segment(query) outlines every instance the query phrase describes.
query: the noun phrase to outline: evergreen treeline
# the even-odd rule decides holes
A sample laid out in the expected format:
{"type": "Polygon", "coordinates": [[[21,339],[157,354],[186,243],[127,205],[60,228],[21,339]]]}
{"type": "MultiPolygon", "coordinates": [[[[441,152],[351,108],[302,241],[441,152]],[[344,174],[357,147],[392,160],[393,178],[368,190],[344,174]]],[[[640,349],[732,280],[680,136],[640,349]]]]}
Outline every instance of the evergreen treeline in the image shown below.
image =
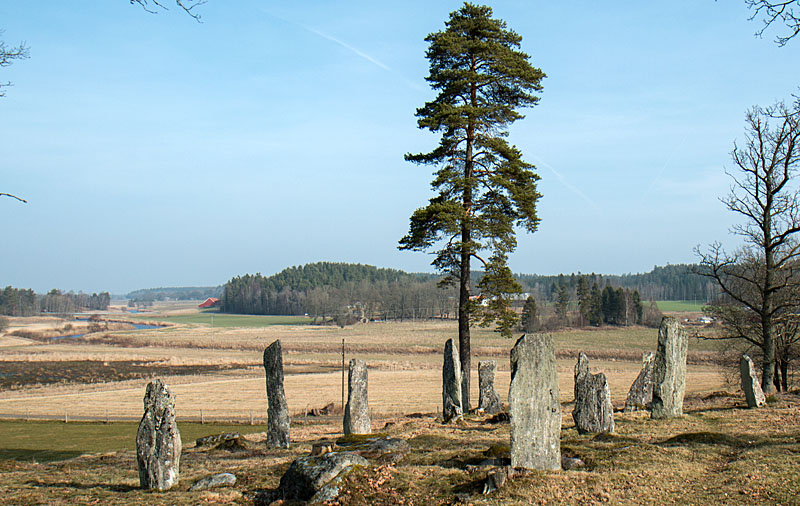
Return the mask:
{"type": "Polygon", "coordinates": [[[222,286],[217,286],[213,287],[163,287],[137,290],[130,292],[125,296],[135,302],[148,302],[168,300],[203,300],[210,297],[219,298],[223,290],[222,286]]]}
{"type": "Polygon", "coordinates": [[[54,289],[44,295],[39,296],[30,289],[19,289],[9,286],[0,292],[0,314],[11,316],[31,316],[41,312],[56,313],[68,313],[85,310],[106,310],[110,302],[110,296],[109,292],[94,293],[90,295],[82,293],[76,294],[72,292],[65,293],[59,290],[54,289]]]}
{"type": "Polygon", "coordinates": [[[696,300],[702,302],[713,300],[719,291],[713,281],[694,273],[695,264],[675,264],[661,267],[657,266],[647,273],[615,275],[589,274],[578,274],[547,276],[522,274],[517,277],[524,290],[540,300],[556,301],[558,287],[564,286],[574,294],[577,289],[578,280],[581,276],[585,276],[590,286],[597,282],[601,290],[608,286],[638,291],[642,300],[696,300]]]}
{"type": "Polygon", "coordinates": [[[32,289],[19,289],[8,286],[0,292],[0,315],[15,316],[31,316],[39,313],[39,306],[38,297],[32,289]]]}
{"type": "Polygon", "coordinates": [[[248,314],[307,314],[316,318],[346,320],[386,318],[398,319],[411,318],[428,318],[448,316],[454,312],[454,293],[452,289],[437,288],[438,277],[428,274],[410,274],[399,270],[378,268],[370,265],[320,262],[302,266],[290,267],[272,276],[266,277],[260,274],[239,276],[224,284],[220,309],[225,312],[248,314]]]}

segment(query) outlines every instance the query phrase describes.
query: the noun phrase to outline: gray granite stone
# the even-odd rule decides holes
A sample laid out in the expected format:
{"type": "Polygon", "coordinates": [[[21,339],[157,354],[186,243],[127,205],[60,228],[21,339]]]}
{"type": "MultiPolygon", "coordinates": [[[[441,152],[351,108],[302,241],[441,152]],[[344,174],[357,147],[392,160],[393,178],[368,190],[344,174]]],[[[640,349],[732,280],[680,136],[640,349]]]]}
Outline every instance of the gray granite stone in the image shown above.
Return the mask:
{"type": "Polygon", "coordinates": [[[686,382],[686,363],[688,343],[687,335],[675,318],[664,316],[658,332],[658,346],[654,363],[654,384],[651,417],[655,419],[660,419],[678,417],[683,414],[683,404],[686,382]]]}
{"type": "Polygon", "coordinates": [[[367,434],[371,433],[371,426],[368,402],[368,376],[367,367],[364,361],[359,359],[351,359],[349,363],[348,386],[348,399],[345,408],[343,424],[344,426],[344,434],[367,434]]]}
{"type": "Polygon", "coordinates": [[[747,404],[749,408],[755,408],[763,406],[766,402],[765,395],[761,387],[759,378],[752,360],[747,354],[743,354],[740,361],[741,385],[745,395],[747,404]]]}
{"type": "Polygon", "coordinates": [[[168,387],[160,380],[156,379],[150,382],[147,386],[144,398],[144,413],[138,428],[136,439],[137,458],[140,486],[144,489],[167,490],[176,484],[179,479],[179,468],[182,445],[175,417],[175,397],[168,387]]]}
{"type": "Polygon", "coordinates": [[[511,351],[511,381],[509,396],[510,423],[511,427],[510,445],[511,467],[522,468],[544,470],[557,470],[561,468],[560,440],[561,412],[555,355],[551,336],[543,334],[522,335],[511,351]]]}
{"type": "Polygon", "coordinates": [[[496,367],[496,362],[493,360],[487,360],[478,362],[479,384],[479,408],[490,414],[496,414],[502,410],[502,404],[500,398],[495,389],[494,383],[496,367]]]}
{"type": "Polygon", "coordinates": [[[268,423],[266,444],[268,448],[288,448],[290,440],[289,434],[290,426],[290,419],[288,407],[285,396],[283,382],[284,378],[282,360],[281,340],[277,340],[264,350],[263,360],[266,376],[266,389],[268,400],[268,423]]]}
{"type": "Polygon", "coordinates": [[[651,409],[652,405],[653,391],[653,377],[655,354],[651,352],[644,352],[642,358],[642,369],[630,388],[626,400],[624,411],[629,412],[640,410],[651,409]]]}
{"type": "Polygon", "coordinates": [[[604,373],[590,374],[588,358],[585,353],[581,352],[575,367],[574,378],[574,395],[575,403],[572,415],[578,432],[583,434],[590,433],[613,432],[614,428],[613,407],[607,379],[604,373]]]}
{"type": "Polygon", "coordinates": [[[461,367],[457,349],[454,344],[452,339],[448,339],[445,344],[444,352],[443,373],[443,422],[448,423],[463,416],[462,404],[461,379],[461,367]]]}

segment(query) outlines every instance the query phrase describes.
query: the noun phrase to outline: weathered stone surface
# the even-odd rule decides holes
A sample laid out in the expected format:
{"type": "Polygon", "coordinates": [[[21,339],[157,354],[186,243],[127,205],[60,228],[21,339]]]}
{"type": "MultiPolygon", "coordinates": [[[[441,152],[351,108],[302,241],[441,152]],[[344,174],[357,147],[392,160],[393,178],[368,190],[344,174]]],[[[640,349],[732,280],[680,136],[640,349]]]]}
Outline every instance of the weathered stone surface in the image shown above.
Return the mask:
{"type": "Polygon", "coordinates": [[[280,340],[277,340],[264,350],[263,360],[266,376],[266,388],[268,400],[268,427],[266,444],[268,448],[289,448],[290,417],[284,391],[283,380],[284,381],[281,345],[280,340]]]}
{"type": "Polygon", "coordinates": [[[651,417],[657,419],[677,417],[682,415],[686,376],[686,362],[688,342],[687,336],[677,320],[671,317],[664,317],[659,329],[657,351],[654,363],[654,384],[651,417]]]}
{"type": "Polygon", "coordinates": [[[765,395],[762,390],[758,376],[751,358],[747,354],[743,354],[740,360],[741,386],[745,394],[747,404],[749,408],[754,408],[763,406],[766,402],[765,395]]]}
{"type": "Polygon", "coordinates": [[[461,367],[457,349],[454,344],[452,339],[448,339],[445,344],[443,370],[443,422],[448,423],[463,416],[462,404],[461,379],[461,367]]]}
{"type": "Polygon", "coordinates": [[[343,424],[344,428],[344,434],[369,434],[371,431],[370,417],[368,403],[368,384],[367,367],[364,361],[359,359],[351,359],[349,363],[348,386],[348,399],[345,407],[343,424]]]}
{"type": "Polygon", "coordinates": [[[510,457],[512,467],[545,470],[557,470],[561,468],[560,445],[561,416],[557,373],[555,355],[551,336],[543,334],[522,335],[511,351],[511,383],[509,393],[509,405],[511,421],[510,457]]]}
{"type": "Polygon", "coordinates": [[[384,434],[375,434],[373,435],[355,435],[345,436],[335,441],[336,451],[342,450],[352,452],[372,461],[381,464],[393,464],[398,462],[404,458],[410,451],[410,445],[403,439],[389,437],[384,434]]]}
{"type": "Polygon", "coordinates": [[[166,385],[159,379],[150,382],[147,386],[144,398],[144,414],[138,428],[136,439],[138,472],[139,472],[140,486],[145,489],[167,490],[177,483],[179,479],[179,468],[181,452],[181,440],[175,417],[175,397],[166,385]]]}
{"type": "Polygon", "coordinates": [[[496,367],[496,362],[493,360],[487,360],[478,362],[479,384],[479,408],[484,410],[487,414],[494,414],[502,411],[502,406],[500,398],[495,389],[494,382],[496,367]]]}
{"type": "Polygon", "coordinates": [[[586,466],[584,461],[578,458],[562,456],[562,470],[572,470],[581,468],[586,466]]]}
{"type": "Polygon", "coordinates": [[[655,354],[651,352],[645,352],[642,356],[642,368],[639,374],[631,386],[628,393],[624,409],[625,412],[630,412],[638,410],[651,409],[652,405],[653,391],[653,377],[655,354]]]}
{"type": "Polygon", "coordinates": [[[503,487],[508,482],[512,480],[517,476],[524,472],[511,466],[503,466],[505,467],[500,467],[488,473],[487,477],[484,483],[482,494],[487,495],[503,487]]]}
{"type": "Polygon", "coordinates": [[[236,484],[236,476],[231,473],[221,473],[214,475],[205,477],[194,483],[189,489],[189,491],[197,491],[226,486],[231,486],[236,484]]]}
{"type": "Polygon", "coordinates": [[[234,442],[239,443],[241,436],[238,432],[236,433],[224,433],[197,438],[195,445],[197,447],[210,446],[214,446],[225,443],[234,442]]]}
{"type": "Polygon", "coordinates": [[[276,495],[280,498],[287,500],[300,500],[314,502],[318,502],[335,499],[338,495],[341,482],[345,475],[355,466],[368,466],[368,461],[362,457],[352,452],[334,452],[318,456],[309,456],[301,457],[295,460],[280,480],[280,484],[276,495]]]}
{"type": "Polygon", "coordinates": [[[589,373],[589,361],[585,353],[581,352],[574,370],[574,395],[575,403],[572,415],[578,432],[583,434],[587,433],[614,432],[613,408],[607,379],[604,373],[594,374],[589,373]]]}

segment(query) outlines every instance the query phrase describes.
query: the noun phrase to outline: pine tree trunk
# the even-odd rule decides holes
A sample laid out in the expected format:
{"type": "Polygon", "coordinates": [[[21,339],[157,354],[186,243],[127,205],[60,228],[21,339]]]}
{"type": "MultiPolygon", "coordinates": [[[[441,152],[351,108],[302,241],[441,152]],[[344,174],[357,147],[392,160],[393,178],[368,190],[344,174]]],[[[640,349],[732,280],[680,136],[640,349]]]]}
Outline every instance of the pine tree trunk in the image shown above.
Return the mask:
{"type": "MultiPolygon", "coordinates": [[[[470,375],[471,361],[470,338],[469,305],[469,300],[470,292],[469,288],[470,282],[470,254],[467,247],[462,247],[461,260],[458,323],[459,337],[459,358],[461,363],[462,385],[462,408],[464,412],[470,410],[470,375]]],[[[469,241],[469,233],[464,226],[462,232],[462,241],[469,241]]]]}

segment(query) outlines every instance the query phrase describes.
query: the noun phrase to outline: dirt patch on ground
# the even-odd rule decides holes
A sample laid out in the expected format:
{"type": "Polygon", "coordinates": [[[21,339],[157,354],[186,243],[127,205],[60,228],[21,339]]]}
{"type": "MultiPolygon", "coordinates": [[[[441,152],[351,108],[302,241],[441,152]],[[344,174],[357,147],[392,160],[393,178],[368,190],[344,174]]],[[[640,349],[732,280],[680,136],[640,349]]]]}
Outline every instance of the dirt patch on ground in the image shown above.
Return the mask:
{"type": "Polygon", "coordinates": [[[90,361],[31,362],[23,361],[3,361],[0,373],[0,390],[11,390],[33,385],[64,384],[83,384],[107,382],[146,378],[167,375],[194,375],[239,368],[235,365],[226,364],[218,365],[174,365],[149,362],[119,361],[108,362],[90,361]]]}

